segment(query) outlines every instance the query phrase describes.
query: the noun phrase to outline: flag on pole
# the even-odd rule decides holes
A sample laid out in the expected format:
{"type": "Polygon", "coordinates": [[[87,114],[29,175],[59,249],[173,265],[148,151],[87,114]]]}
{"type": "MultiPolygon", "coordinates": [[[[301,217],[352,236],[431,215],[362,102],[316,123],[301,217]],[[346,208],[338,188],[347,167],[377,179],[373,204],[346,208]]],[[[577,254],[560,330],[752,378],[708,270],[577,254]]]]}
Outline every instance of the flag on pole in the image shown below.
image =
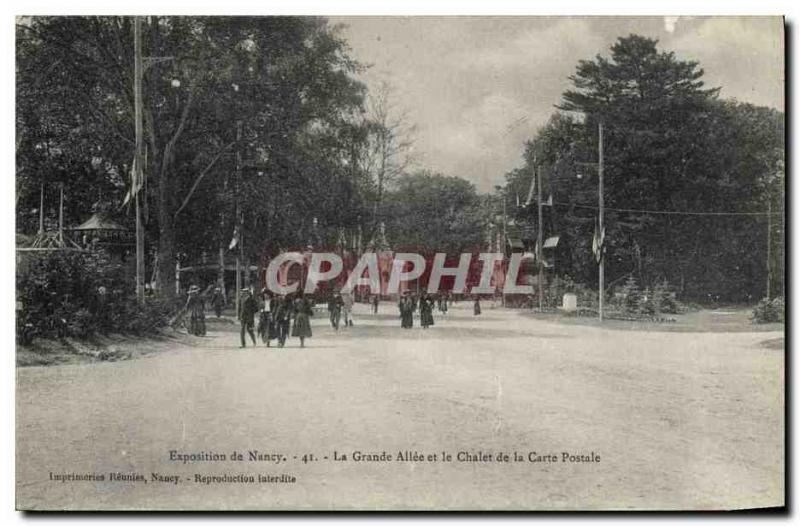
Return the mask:
{"type": "Polygon", "coordinates": [[[605,226],[601,232],[596,222],[593,238],[592,245],[592,250],[598,263],[602,260],[602,256],[605,234],[605,226]]]}
{"type": "Polygon", "coordinates": [[[126,206],[136,195],[142,189],[142,176],[136,161],[136,156],[134,156],[130,173],[131,184],[125,197],[122,206],[126,206]]]}
{"type": "Polygon", "coordinates": [[[240,227],[241,226],[237,225],[234,230],[233,236],[231,241],[229,245],[229,250],[233,250],[239,243],[240,237],[240,227]]]}
{"type": "Polygon", "coordinates": [[[536,176],[535,169],[532,177],[531,182],[526,200],[524,206],[527,207],[532,203],[534,196],[535,192],[536,176]]]}

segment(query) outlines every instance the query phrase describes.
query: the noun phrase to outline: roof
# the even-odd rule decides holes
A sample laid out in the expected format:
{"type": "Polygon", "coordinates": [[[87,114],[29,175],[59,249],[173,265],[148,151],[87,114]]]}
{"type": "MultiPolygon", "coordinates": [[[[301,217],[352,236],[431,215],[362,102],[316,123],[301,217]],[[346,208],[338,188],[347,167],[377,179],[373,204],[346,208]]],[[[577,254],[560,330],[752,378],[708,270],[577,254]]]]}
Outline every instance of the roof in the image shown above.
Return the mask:
{"type": "Polygon", "coordinates": [[[508,239],[508,243],[512,249],[524,249],[524,245],[521,239],[514,237],[509,236],[508,239]]]}
{"type": "Polygon", "coordinates": [[[560,238],[559,236],[552,236],[554,237],[547,238],[544,243],[543,248],[553,248],[557,246],[559,242],[560,238]]]}
{"type": "Polygon", "coordinates": [[[102,217],[95,213],[91,218],[72,230],[108,230],[127,231],[128,229],[108,219],[102,217]]]}

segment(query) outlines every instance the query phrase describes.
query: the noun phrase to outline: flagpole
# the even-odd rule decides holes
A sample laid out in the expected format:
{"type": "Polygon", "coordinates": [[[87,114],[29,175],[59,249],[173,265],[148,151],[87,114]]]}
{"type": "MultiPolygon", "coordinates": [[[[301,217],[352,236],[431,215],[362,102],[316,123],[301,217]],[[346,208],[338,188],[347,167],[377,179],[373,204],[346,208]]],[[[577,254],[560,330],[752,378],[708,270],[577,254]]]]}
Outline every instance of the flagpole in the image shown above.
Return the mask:
{"type": "Polygon", "coordinates": [[[135,140],[134,177],[132,189],[135,194],[136,240],[136,296],[139,303],[144,303],[144,230],[142,222],[139,191],[143,174],[143,139],[142,82],[143,71],[142,62],[141,37],[141,20],[140,16],[134,16],[134,41],[135,46],[134,67],[134,94],[135,140]]]}
{"type": "Polygon", "coordinates": [[[236,238],[239,245],[239,250],[235,260],[235,264],[236,280],[235,278],[236,290],[235,299],[236,303],[235,312],[238,319],[240,312],[240,297],[242,286],[240,266],[243,253],[241,248],[242,234],[242,224],[240,216],[239,197],[239,184],[241,164],[240,144],[242,131],[241,120],[237,120],[236,127],[236,138],[237,144],[236,149],[235,184],[234,193],[235,191],[235,224],[239,226],[238,235],[236,238]]]}
{"type": "Polygon", "coordinates": [[[542,195],[541,190],[542,186],[541,179],[541,173],[536,164],[535,152],[534,155],[534,170],[536,179],[537,191],[538,215],[537,254],[536,256],[538,261],[538,285],[539,307],[539,311],[543,312],[544,303],[543,302],[543,249],[543,224],[542,195]]]}
{"type": "Polygon", "coordinates": [[[604,206],[603,183],[604,170],[603,147],[603,124],[601,120],[598,125],[599,140],[598,153],[598,195],[599,221],[598,219],[600,240],[599,251],[599,319],[601,323],[604,318],[604,223],[604,206]]]}
{"type": "MultiPolygon", "coordinates": [[[[503,258],[505,261],[506,255],[506,250],[508,241],[507,234],[507,221],[506,208],[507,190],[507,186],[503,190],[503,229],[502,233],[503,237],[502,243],[503,251],[503,258]]],[[[501,292],[501,303],[502,307],[506,307],[505,282],[503,289],[501,292]]]]}

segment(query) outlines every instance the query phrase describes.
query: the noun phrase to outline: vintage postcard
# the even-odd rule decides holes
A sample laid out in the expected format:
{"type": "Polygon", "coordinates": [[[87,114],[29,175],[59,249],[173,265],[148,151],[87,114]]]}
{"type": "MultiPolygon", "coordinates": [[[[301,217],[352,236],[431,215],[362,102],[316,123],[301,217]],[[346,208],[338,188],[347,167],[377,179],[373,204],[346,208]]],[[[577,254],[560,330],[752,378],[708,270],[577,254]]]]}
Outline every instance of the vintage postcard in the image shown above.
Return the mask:
{"type": "Polygon", "coordinates": [[[729,510],[783,508],[786,504],[784,21],[781,17],[474,17],[153,16],[18,16],[16,20],[16,503],[18,510],[526,510],[729,510]]]}

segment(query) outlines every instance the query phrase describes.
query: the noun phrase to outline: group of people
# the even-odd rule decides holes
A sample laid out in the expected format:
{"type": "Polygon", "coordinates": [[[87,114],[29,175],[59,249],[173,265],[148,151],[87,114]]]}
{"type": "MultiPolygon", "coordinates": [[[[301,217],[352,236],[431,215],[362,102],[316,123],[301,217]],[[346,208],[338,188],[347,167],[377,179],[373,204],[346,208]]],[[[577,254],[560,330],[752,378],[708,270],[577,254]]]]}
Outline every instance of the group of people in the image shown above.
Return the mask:
{"type": "MultiPolygon", "coordinates": [[[[410,291],[406,291],[400,298],[398,304],[398,308],[400,312],[401,324],[401,328],[413,328],[414,312],[419,310],[420,325],[425,329],[434,324],[433,312],[435,304],[441,314],[446,314],[448,311],[448,305],[451,300],[449,293],[443,293],[433,297],[426,292],[416,295],[410,291]]],[[[473,314],[477,316],[481,314],[480,296],[475,295],[473,299],[473,314]]]]}
{"type": "Polygon", "coordinates": [[[413,328],[414,313],[418,308],[420,315],[420,325],[425,329],[435,324],[433,316],[434,306],[437,306],[439,311],[443,314],[447,312],[447,307],[448,297],[443,294],[438,295],[434,297],[425,292],[415,296],[411,291],[407,291],[399,298],[398,307],[400,312],[401,324],[401,328],[413,328]]]}
{"type": "Polygon", "coordinates": [[[239,320],[241,325],[240,338],[241,348],[246,347],[246,334],[250,335],[253,345],[257,345],[254,328],[268,348],[273,340],[277,340],[278,347],[284,347],[288,336],[300,338],[300,347],[305,347],[305,339],[312,337],[312,333],[310,319],[313,315],[313,305],[310,299],[301,294],[275,296],[263,289],[258,300],[253,295],[249,289],[243,289],[243,294],[239,311],[239,320]],[[259,315],[257,328],[255,324],[255,314],[259,315]]]}
{"type": "Polygon", "coordinates": [[[338,331],[340,322],[344,316],[344,327],[353,327],[352,311],[354,302],[352,294],[344,294],[340,292],[336,292],[329,297],[327,308],[329,312],[329,317],[331,325],[334,329],[338,331]]]}
{"type": "MultiPolygon", "coordinates": [[[[268,348],[275,339],[279,348],[284,346],[289,336],[299,338],[301,347],[305,347],[305,339],[312,337],[310,319],[313,315],[313,301],[302,294],[276,296],[264,288],[257,297],[249,287],[242,291],[238,314],[240,325],[240,348],[246,347],[248,333],[253,344],[257,345],[257,334],[268,348]]],[[[407,290],[400,298],[398,304],[402,328],[411,329],[414,324],[414,313],[419,310],[420,325],[425,329],[434,325],[434,306],[441,314],[446,314],[451,300],[448,292],[433,296],[424,291],[418,296],[407,290]]],[[[198,285],[192,285],[189,289],[183,316],[188,315],[188,333],[203,337],[206,333],[205,316],[207,297],[217,317],[221,316],[226,301],[219,287],[214,288],[212,293],[210,285],[202,294],[198,285]]],[[[350,294],[336,292],[329,297],[327,307],[332,328],[338,331],[341,322],[346,327],[353,327],[352,312],[355,298],[350,294]]],[[[473,312],[476,316],[481,314],[480,298],[476,295],[473,299],[473,312]]],[[[375,295],[370,300],[373,313],[378,313],[379,296],[375,295]]]]}
{"type": "MultiPolygon", "coordinates": [[[[241,290],[241,297],[238,312],[238,319],[240,323],[240,348],[246,347],[246,337],[248,333],[254,346],[257,345],[256,332],[268,348],[273,340],[277,340],[278,347],[284,347],[289,336],[299,338],[301,347],[305,346],[305,339],[312,336],[310,317],[314,315],[311,301],[302,295],[291,296],[273,296],[265,288],[257,298],[249,287],[241,290]],[[258,323],[256,326],[256,315],[258,315],[258,323]]],[[[210,285],[203,293],[198,285],[192,285],[187,292],[187,300],[184,308],[173,323],[173,327],[183,320],[189,333],[196,336],[206,336],[205,312],[208,299],[217,317],[221,317],[226,300],[219,287],[214,288],[212,293],[210,285]]]]}

